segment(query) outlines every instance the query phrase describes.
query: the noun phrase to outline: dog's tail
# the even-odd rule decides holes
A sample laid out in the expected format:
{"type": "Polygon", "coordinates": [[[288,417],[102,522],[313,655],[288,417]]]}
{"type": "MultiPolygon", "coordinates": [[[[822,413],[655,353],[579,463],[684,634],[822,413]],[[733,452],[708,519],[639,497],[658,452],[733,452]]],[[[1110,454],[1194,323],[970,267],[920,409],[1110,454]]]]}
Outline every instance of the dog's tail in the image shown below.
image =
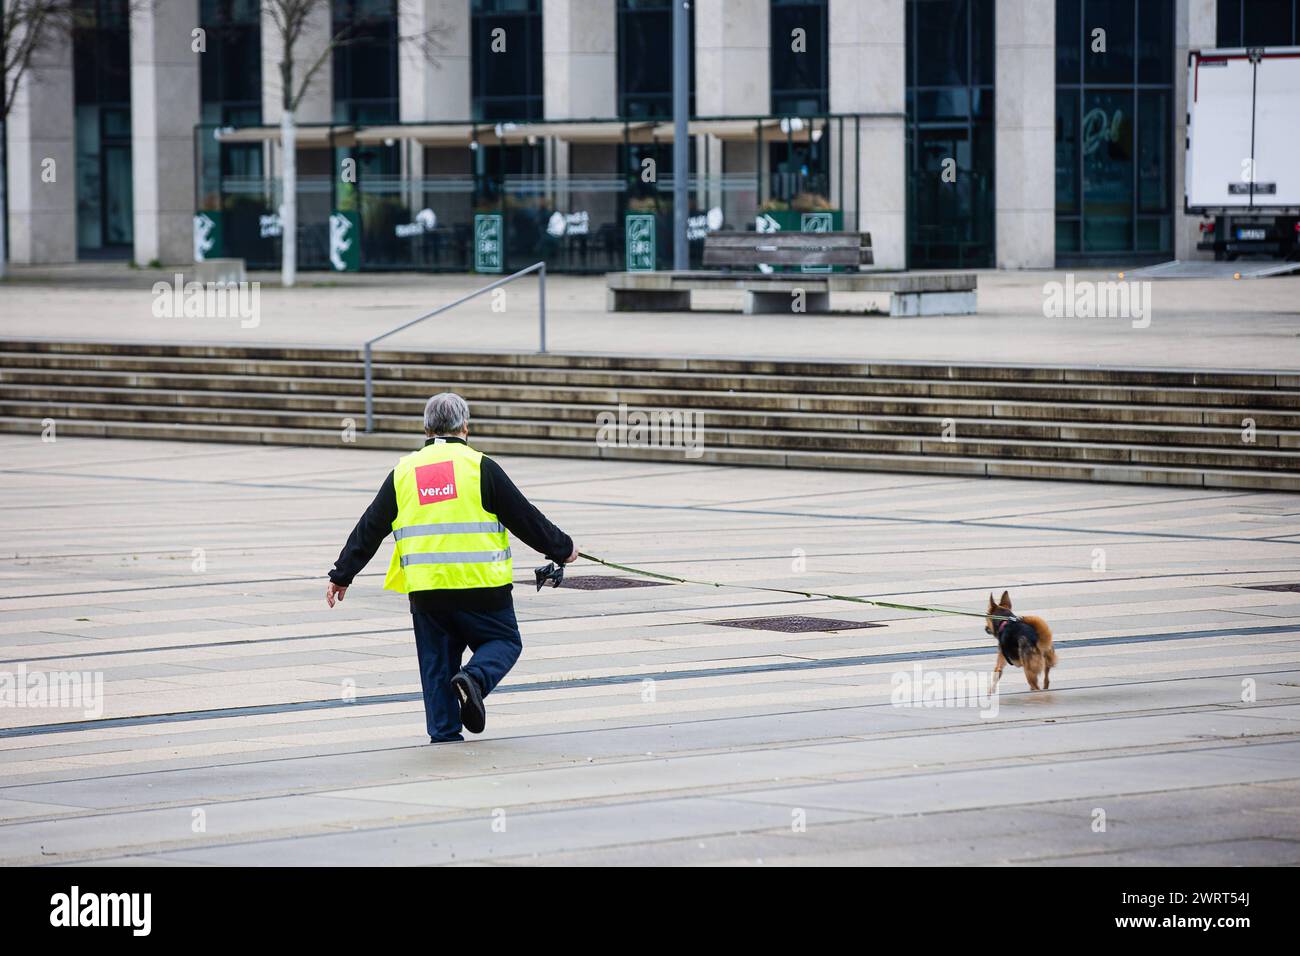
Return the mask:
{"type": "Polygon", "coordinates": [[[1054,667],[1057,663],[1057,658],[1054,650],[1052,632],[1044,620],[1036,616],[1025,616],[1020,619],[1034,629],[1037,637],[1036,648],[1043,656],[1047,667],[1054,667]]]}

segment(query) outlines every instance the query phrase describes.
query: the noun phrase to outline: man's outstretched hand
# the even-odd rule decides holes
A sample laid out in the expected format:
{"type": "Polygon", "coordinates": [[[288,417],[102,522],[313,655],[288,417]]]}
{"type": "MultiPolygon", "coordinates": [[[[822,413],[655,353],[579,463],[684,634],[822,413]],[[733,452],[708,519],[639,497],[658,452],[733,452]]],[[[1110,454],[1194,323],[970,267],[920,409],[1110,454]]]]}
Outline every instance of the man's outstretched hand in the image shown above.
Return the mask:
{"type": "Polygon", "coordinates": [[[336,601],[341,602],[344,598],[348,586],[340,586],[331,581],[327,587],[326,600],[329,607],[334,608],[336,601]]]}
{"type": "Polygon", "coordinates": [[[572,563],[578,559],[579,555],[579,549],[578,544],[574,543],[571,555],[562,562],[564,564],[572,563]]]}

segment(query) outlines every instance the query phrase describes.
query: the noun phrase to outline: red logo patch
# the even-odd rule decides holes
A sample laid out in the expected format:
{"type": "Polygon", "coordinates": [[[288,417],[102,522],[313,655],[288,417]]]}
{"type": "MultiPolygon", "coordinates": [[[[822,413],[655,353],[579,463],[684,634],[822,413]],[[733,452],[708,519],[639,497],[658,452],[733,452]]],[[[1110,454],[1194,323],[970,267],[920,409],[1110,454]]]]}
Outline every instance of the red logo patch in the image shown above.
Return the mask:
{"type": "Polygon", "coordinates": [[[447,461],[416,467],[415,472],[419,503],[425,505],[457,497],[453,462],[447,461]]]}

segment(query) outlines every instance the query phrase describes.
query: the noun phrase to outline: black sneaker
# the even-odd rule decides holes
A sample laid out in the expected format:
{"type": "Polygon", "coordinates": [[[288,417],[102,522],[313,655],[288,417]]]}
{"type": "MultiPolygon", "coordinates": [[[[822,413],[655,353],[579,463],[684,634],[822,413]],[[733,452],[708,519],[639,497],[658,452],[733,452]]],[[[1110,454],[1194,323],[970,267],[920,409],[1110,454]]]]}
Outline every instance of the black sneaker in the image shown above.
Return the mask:
{"type": "Polygon", "coordinates": [[[481,691],[475,679],[462,669],[452,679],[451,684],[460,702],[462,723],[465,729],[476,735],[484,730],[486,717],[481,691]]]}

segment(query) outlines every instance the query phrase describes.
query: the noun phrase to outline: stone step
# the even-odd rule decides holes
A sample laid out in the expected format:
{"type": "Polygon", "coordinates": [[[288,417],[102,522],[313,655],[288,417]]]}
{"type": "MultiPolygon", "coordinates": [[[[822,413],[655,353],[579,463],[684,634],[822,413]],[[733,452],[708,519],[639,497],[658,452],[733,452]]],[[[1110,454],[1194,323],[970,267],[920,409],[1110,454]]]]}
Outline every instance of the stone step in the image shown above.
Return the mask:
{"type": "MultiPolygon", "coordinates": [[[[422,403],[432,391],[454,387],[472,401],[498,400],[573,403],[612,406],[622,403],[666,407],[684,406],[709,410],[752,410],[820,412],[838,414],[928,414],[938,416],[974,416],[1061,420],[1196,425],[1241,429],[1249,418],[1257,428],[1300,429],[1300,415],[1283,410],[1249,406],[1225,409],[1201,405],[1128,405],[1109,403],[1064,403],[999,397],[979,398],[916,396],[905,395],[888,397],[698,391],[635,387],[608,389],[545,385],[466,384],[450,379],[427,378],[416,381],[378,381],[375,386],[376,397],[407,397],[422,403]]],[[[90,389],[146,389],[178,392],[223,391],[246,393],[299,393],[362,397],[361,381],[328,378],[260,377],[66,370],[57,374],[59,384],[90,389]]],[[[49,370],[0,369],[0,387],[45,385],[53,378],[49,370]]]]}
{"type": "MultiPolygon", "coordinates": [[[[1072,424],[1032,418],[994,417],[918,413],[906,416],[833,414],[710,409],[692,406],[710,432],[738,428],[768,432],[798,431],[910,435],[930,440],[950,423],[962,437],[1190,445],[1249,450],[1237,424],[1228,427],[1114,423],[1072,424]]],[[[85,389],[59,386],[20,386],[0,384],[0,413],[18,416],[114,417],[111,411],[122,410],[120,417],[143,421],[142,416],[125,410],[148,406],[151,420],[178,420],[198,409],[230,420],[230,416],[295,412],[318,416],[319,420],[305,427],[331,427],[346,418],[358,419],[365,414],[362,397],[238,392],[178,392],[159,389],[96,389],[91,402],[85,389]]],[[[475,400],[475,422],[487,420],[596,424],[600,414],[615,414],[609,405],[475,400]]],[[[383,429],[419,428],[424,399],[376,399],[376,418],[393,421],[383,429]]],[[[1252,445],[1258,448],[1300,449],[1300,422],[1288,415],[1289,430],[1256,426],[1252,445]]]]}
{"type": "MultiPolygon", "coordinates": [[[[1196,487],[1300,491],[1300,475],[1293,472],[1267,473],[1211,469],[1033,460],[993,461],[934,456],[851,454],[810,451],[780,452],[725,447],[705,449],[699,458],[689,460],[703,463],[848,470],[1174,485],[1196,487]]],[[[86,422],[70,421],[60,426],[59,434],[76,437],[102,437],[338,447],[340,432],[234,426],[183,426],[154,423],[86,422]]],[[[592,442],[561,442],[485,437],[474,441],[477,448],[491,455],[532,455],[683,462],[681,449],[600,448],[592,442]]],[[[357,432],[355,447],[407,452],[419,447],[409,434],[357,432]]],[[[39,421],[0,416],[0,432],[39,435],[39,421]]]]}
{"type": "Polygon", "coordinates": [[[1294,488],[1300,471],[1300,376],[1287,372],[986,366],[951,363],[847,363],[501,353],[434,353],[394,350],[374,353],[375,433],[366,435],[360,354],[357,350],[281,347],[0,341],[0,430],[36,434],[44,418],[56,419],[59,434],[370,447],[405,450],[418,446],[422,405],[433,391],[456,389],[473,403],[475,444],[486,452],[681,461],[686,455],[679,436],[677,447],[615,447],[597,443],[601,418],[622,406],[651,413],[698,412],[705,432],[698,460],[721,463],[1182,484],[1200,487],[1294,488]]]}
{"type": "MultiPolygon", "coordinates": [[[[915,396],[1067,402],[1089,402],[1300,409],[1300,390],[1274,387],[1228,387],[1147,385],[1042,383],[1015,379],[940,380],[925,378],[876,378],[868,376],[795,376],[748,374],[701,374],[670,370],[651,371],[573,367],[543,368],[508,364],[478,365],[381,364],[374,366],[376,382],[447,380],[459,386],[473,384],[561,385],[606,388],[659,388],[673,390],[887,396],[915,396]]],[[[295,361],[174,357],[32,354],[0,352],[0,364],[31,369],[88,370],[199,375],[327,379],[361,379],[361,368],[357,362],[295,361]]]]}
{"type": "MultiPolygon", "coordinates": [[[[951,441],[942,440],[938,432],[890,434],[861,431],[816,431],[713,428],[699,434],[704,445],[769,450],[896,454],[1089,462],[1128,463],[1226,469],[1300,470],[1300,452],[1255,446],[1225,449],[1149,444],[982,438],[957,432],[951,441]]],[[[194,426],[248,427],[342,433],[346,426],[355,432],[365,425],[357,415],[345,421],[338,416],[289,411],[79,403],[0,401],[0,416],[38,420],[48,417],[63,422],[155,423],[194,426]]],[[[595,443],[600,432],[595,420],[569,422],[549,420],[495,419],[479,416],[474,419],[475,437],[507,437],[527,440],[595,443]]],[[[419,434],[409,417],[377,416],[375,426],[378,432],[419,434]]]]}
{"type": "MultiPolygon", "coordinates": [[[[1208,387],[1300,389],[1300,372],[1202,369],[1077,367],[1061,365],[1024,366],[1020,365],[993,366],[982,363],[892,361],[879,363],[631,356],[572,353],[464,352],[438,352],[407,350],[375,350],[374,361],[380,364],[529,366],[567,369],[576,366],[597,369],[655,370],[793,376],[972,379],[1044,382],[1208,387]]],[[[170,356],[216,359],[248,359],[311,362],[360,363],[362,350],[290,346],[249,346],[37,340],[12,340],[0,338],[0,351],[76,355],[170,356]]]]}

